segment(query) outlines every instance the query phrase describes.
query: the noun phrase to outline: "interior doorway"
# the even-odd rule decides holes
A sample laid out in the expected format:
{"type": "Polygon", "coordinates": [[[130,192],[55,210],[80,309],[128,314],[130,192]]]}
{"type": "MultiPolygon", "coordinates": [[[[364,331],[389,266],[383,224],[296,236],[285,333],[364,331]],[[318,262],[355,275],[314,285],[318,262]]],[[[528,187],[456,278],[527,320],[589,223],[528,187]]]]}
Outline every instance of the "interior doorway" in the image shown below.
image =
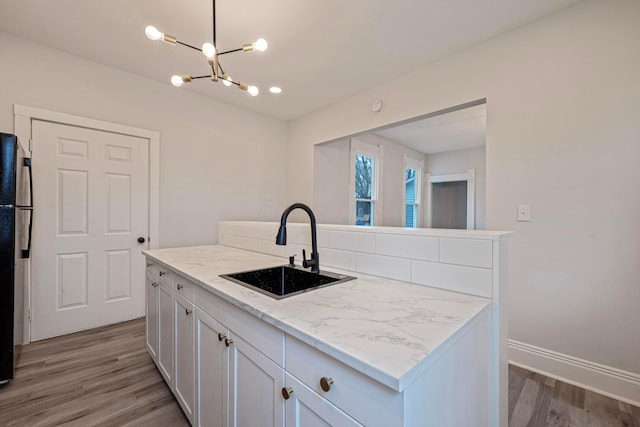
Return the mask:
{"type": "Polygon", "coordinates": [[[158,132],[16,105],[14,109],[16,133],[24,146],[27,140],[34,171],[34,249],[25,291],[25,315],[22,342],[28,342],[144,316],[144,261],[140,251],[158,246],[158,132]]]}

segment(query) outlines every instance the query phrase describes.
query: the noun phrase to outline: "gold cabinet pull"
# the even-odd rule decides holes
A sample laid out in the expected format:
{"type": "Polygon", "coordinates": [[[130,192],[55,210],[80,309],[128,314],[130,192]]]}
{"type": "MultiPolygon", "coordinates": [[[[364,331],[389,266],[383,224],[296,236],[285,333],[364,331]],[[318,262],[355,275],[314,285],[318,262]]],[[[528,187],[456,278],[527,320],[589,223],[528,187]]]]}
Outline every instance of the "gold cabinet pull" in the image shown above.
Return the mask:
{"type": "Polygon", "coordinates": [[[159,284],[155,282],[151,282],[151,284],[153,287],[157,287],[158,285],[159,284]]]}
{"type": "Polygon", "coordinates": [[[294,392],[293,388],[289,387],[283,387],[282,390],[282,395],[285,400],[289,400],[294,392]]]}
{"type": "Polygon", "coordinates": [[[334,380],[332,378],[322,377],[320,381],[320,384],[323,391],[328,392],[331,390],[331,386],[334,382],[334,380]]]}
{"type": "Polygon", "coordinates": [[[228,347],[233,343],[233,339],[226,338],[224,339],[225,341],[225,346],[228,347]]]}
{"type": "Polygon", "coordinates": [[[183,285],[178,283],[177,285],[177,289],[180,290],[184,288],[184,287],[183,285]]]}
{"type": "Polygon", "coordinates": [[[159,271],[159,276],[163,276],[167,273],[166,272],[162,271],[159,271]]]}
{"type": "Polygon", "coordinates": [[[146,267],[150,267],[152,264],[153,263],[147,262],[146,265],[146,267]]]}
{"type": "Polygon", "coordinates": [[[228,336],[224,333],[218,333],[218,337],[219,341],[223,341],[228,336]]]}
{"type": "Polygon", "coordinates": [[[192,310],[187,308],[186,310],[185,308],[185,313],[187,316],[191,314],[193,312],[192,310]]]}

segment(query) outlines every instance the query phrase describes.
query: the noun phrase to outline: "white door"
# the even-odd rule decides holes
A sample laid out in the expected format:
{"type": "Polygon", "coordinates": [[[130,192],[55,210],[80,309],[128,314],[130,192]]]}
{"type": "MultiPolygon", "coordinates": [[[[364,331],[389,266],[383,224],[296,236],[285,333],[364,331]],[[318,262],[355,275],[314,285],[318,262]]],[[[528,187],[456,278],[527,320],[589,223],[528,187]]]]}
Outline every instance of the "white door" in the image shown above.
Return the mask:
{"type": "Polygon", "coordinates": [[[34,179],[34,205],[32,274],[32,312],[31,337],[33,341],[123,321],[143,316],[145,308],[144,259],[140,251],[147,248],[149,192],[148,162],[149,139],[62,124],[32,120],[34,179]],[[145,238],[145,243],[138,243],[138,237],[145,238]]]}

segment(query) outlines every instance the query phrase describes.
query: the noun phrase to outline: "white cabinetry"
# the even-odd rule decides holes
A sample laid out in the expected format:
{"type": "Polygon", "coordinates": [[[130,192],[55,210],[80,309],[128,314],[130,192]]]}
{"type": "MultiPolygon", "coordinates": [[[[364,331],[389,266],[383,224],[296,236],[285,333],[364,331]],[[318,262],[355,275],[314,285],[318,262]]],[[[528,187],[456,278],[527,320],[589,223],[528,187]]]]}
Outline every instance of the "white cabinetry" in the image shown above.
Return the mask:
{"type": "Polygon", "coordinates": [[[228,425],[228,416],[227,411],[229,398],[228,393],[228,347],[224,344],[228,336],[228,331],[223,325],[201,309],[196,306],[195,313],[195,334],[196,350],[195,359],[196,399],[194,425],[200,427],[222,427],[228,425]]]}
{"type": "Polygon", "coordinates": [[[173,318],[172,287],[171,275],[167,270],[152,262],[147,262],[146,289],[146,307],[147,323],[146,336],[147,346],[152,357],[168,385],[173,388],[173,318]]]}
{"type": "Polygon", "coordinates": [[[174,298],[175,318],[175,395],[187,418],[193,423],[194,412],[195,394],[194,345],[194,306],[191,302],[181,295],[176,293],[174,298]]]}
{"type": "Polygon", "coordinates": [[[187,280],[178,270],[170,272],[151,266],[147,273],[147,345],[152,356],[191,423],[200,427],[254,427],[376,426],[395,427],[418,426],[496,426],[500,424],[493,416],[491,392],[493,381],[490,368],[491,314],[489,305],[465,324],[464,328],[434,350],[430,356],[419,361],[410,377],[405,376],[406,384],[386,385],[364,373],[346,364],[269,324],[211,292],[205,285],[200,286],[187,280]],[[464,402],[464,408],[460,411],[460,402],[464,402]]]}
{"type": "Polygon", "coordinates": [[[329,425],[334,426],[355,427],[361,425],[336,407],[323,397],[319,395],[290,374],[286,372],[286,391],[284,392],[288,397],[285,410],[286,416],[286,427],[320,427],[329,425]]]}
{"type": "Polygon", "coordinates": [[[179,274],[162,271],[156,266],[147,270],[147,345],[151,355],[192,425],[207,427],[229,426],[240,427],[247,426],[284,427],[284,400],[281,391],[284,386],[284,333],[198,287],[179,274]],[[163,337],[163,331],[171,331],[170,337],[163,337]]]}

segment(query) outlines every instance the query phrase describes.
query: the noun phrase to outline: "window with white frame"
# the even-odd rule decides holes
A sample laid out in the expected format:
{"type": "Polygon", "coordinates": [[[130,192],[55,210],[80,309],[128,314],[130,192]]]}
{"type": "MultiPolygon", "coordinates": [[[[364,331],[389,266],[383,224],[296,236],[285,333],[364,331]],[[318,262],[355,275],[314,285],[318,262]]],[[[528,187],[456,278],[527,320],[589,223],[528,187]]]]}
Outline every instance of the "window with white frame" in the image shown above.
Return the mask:
{"type": "Polygon", "coordinates": [[[382,156],[382,147],[368,144],[353,138],[351,141],[351,191],[350,214],[351,224],[366,226],[380,225],[381,221],[381,211],[380,207],[381,193],[379,183],[381,179],[380,175],[382,156]]]}
{"type": "Polygon", "coordinates": [[[406,228],[415,228],[420,227],[422,182],[422,176],[423,162],[404,155],[404,200],[405,208],[404,223],[406,228]]]}

